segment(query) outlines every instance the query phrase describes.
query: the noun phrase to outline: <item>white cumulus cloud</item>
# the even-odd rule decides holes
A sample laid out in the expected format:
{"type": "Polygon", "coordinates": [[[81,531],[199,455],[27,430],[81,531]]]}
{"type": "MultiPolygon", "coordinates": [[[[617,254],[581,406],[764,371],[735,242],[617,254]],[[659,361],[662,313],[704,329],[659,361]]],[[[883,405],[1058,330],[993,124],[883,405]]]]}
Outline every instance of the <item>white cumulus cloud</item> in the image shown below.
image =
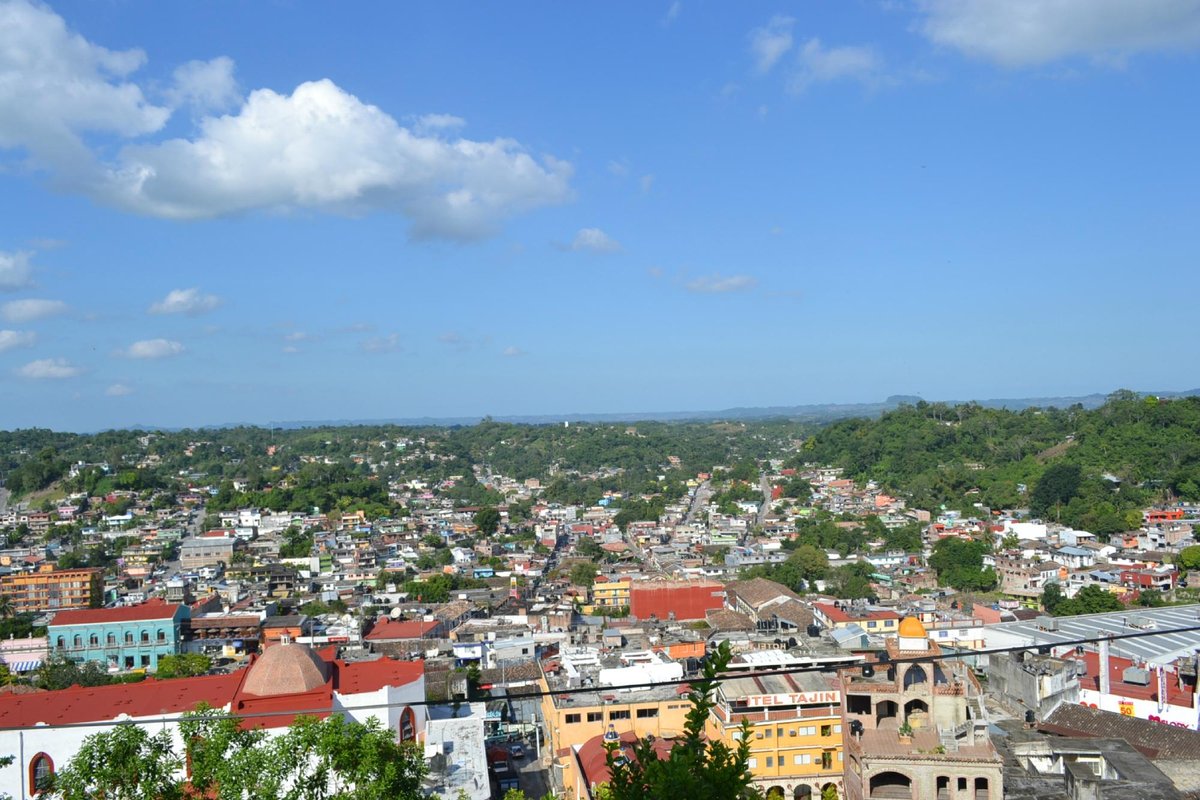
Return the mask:
{"type": "Polygon", "coordinates": [[[1143,51],[1200,48],[1200,0],[921,0],[919,7],[924,17],[919,27],[923,34],[935,43],[953,48],[969,56],[1013,68],[1035,65],[1075,56],[1112,59],[1143,51]]]}
{"type": "Polygon", "coordinates": [[[30,362],[15,371],[20,377],[37,380],[58,379],[66,379],[78,376],[83,372],[80,368],[61,358],[37,360],[30,362]]]}
{"type": "Polygon", "coordinates": [[[462,120],[446,113],[422,116],[412,130],[327,79],[302,83],[289,94],[262,87],[241,98],[233,78],[233,61],[222,57],[180,66],[161,106],[150,103],[131,77],[146,61],[141,50],[110,51],[71,31],[63,19],[47,7],[24,0],[0,2],[0,149],[22,149],[35,167],[50,172],[59,185],[130,212],[173,219],[201,219],[259,211],[309,210],[345,214],[391,212],[409,219],[411,236],[469,240],[491,235],[509,217],[571,199],[572,165],[551,156],[537,158],[512,139],[471,140],[453,135],[462,120]],[[230,114],[201,116],[188,136],[155,141],[176,106],[183,102],[199,113],[235,104],[230,114]],[[115,139],[115,145],[92,149],[84,135],[100,133],[115,139]]]}
{"type": "Polygon", "coordinates": [[[26,252],[6,252],[0,251],[0,291],[10,291],[28,287],[32,284],[32,268],[30,262],[31,254],[26,252]]]}
{"type": "Polygon", "coordinates": [[[148,312],[152,314],[173,314],[198,315],[214,310],[219,306],[221,301],[217,295],[203,293],[197,288],[171,290],[163,299],[154,303],[149,307],[148,312]]]}
{"type": "Polygon", "coordinates": [[[127,78],[146,61],[142,50],[113,51],[92,43],[68,29],[63,19],[43,4],[21,0],[0,3],[0,148],[24,148],[36,166],[57,168],[63,179],[79,187],[97,178],[92,154],[81,137],[87,132],[132,137],[159,131],[168,119],[171,111],[148,102],[141,89],[127,78]]]}
{"type": "Polygon", "coordinates": [[[5,330],[0,330],[0,352],[3,352],[14,349],[32,346],[36,341],[36,334],[27,331],[5,330]]]}
{"type": "Polygon", "coordinates": [[[793,45],[792,29],[795,21],[792,17],[777,15],[770,20],[767,25],[753,30],[750,35],[750,49],[757,71],[764,74],[770,71],[780,59],[793,45]]]}
{"type": "Polygon", "coordinates": [[[598,228],[583,228],[578,231],[570,245],[570,249],[574,251],[583,251],[597,253],[611,253],[621,251],[621,244],[598,228]]]}
{"type": "Polygon", "coordinates": [[[136,341],[119,354],[132,359],[159,359],[181,354],[185,349],[181,342],[160,338],[136,341]]]}
{"type": "Polygon", "coordinates": [[[869,84],[877,83],[882,77],[883,71],[882,61],[873,48],[866,46],[842,46],[824,47],[818,38],[810,38],[798,52],[795,71],[789,78],[788,89],[794,93],[800,93],[813,84],[842,80],[853,80],[869,84]]]}
{"type": "Polygon", "coordinates": [[[61,301],[45,299],[35,299],[31,298],[7,302],[0,306],[0,317],[12,323],[24,323],[65,313],[68,309],[67,304],[61,301]]]}
{"type": "Polygon", "coordinates": [[[694,278],[684,285],[687,290],[694,293],[709,294],[717,294],[741,291],[753,288],[757,285],[757,279],[751,276],[742,274],[741,275],[723,276],[715,272],[713,275],[694,278]]]}
{"type": "Polygon", "coordinates": [[[348,214],[388,209],[408,217],[414,237],[478,238],[492,233],[505,217],[541,206],[562,202],[570,197],[570,164],[548,157],[539,163],[511,139],[480,141],[421,136],[401,126],[380,108],[364,103],[326,79],[302,84],[289,96],[262,88],[251,93],[237,114],[204,118],[196,138],[125,147],[111,176],[110,199],[131,211],[176,219],[208,218],[263,209],[314,209],[348,214]]]}
{"type": "Polygon", "coordinates": [[[128,385],[119,383],[115,383],[107,387],[105,391],[105,395],[111,397],[123,397],[132,394],[134,390],[128,385]]]}

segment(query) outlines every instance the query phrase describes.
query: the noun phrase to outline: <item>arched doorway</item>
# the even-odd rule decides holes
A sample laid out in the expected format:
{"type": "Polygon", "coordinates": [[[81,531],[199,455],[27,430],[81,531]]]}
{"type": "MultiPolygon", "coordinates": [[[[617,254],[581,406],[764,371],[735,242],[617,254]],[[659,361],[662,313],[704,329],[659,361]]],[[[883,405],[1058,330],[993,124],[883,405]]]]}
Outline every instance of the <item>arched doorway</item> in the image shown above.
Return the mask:
{"type": "Polygon", "coordinates": [[[974,779],[974,800],[990,800],[990,787],[988,778],[979,777],[974,779]]]}
{"type": "Polygon", "coordinates": [[[938,776],[936,779],[936,791],[935,800],[950,800],[950,778],[947,776],[938,776]]]}
{"type": "Polygon", "coordinates": [[[821,793],[821,800],[839,800],[840,794],[835,784],[831,783],[827,783],[822,786],[821,793]]]}
{"type": "Polygon", "coordinates": [[[785,796],[784,789],[779,786],[773,786],[768,789],[766,796],[769,800],[784,800],[785,796]]]}
{"type": "Polygon", "coordinates": [[[911,779],[904,774],[892,771],[888,771],[872,776],[869,781],[869,792],[868,797],[872,800],[913,800],[911,779]]]}
{"type": "Polygon", "coordinates": [[[796,787],[793,793],[793,800],[812,800],[812,788],[806,784],[801,784],[796,787]]]}
{"type": "Polygon", "coordinates": [[[924,701],[920,699],[915,699],[906,703],[904,707],[904,718],[913,729],[927,727],[928,723],[928,704],[924,701]]]}
{"type": "Polygon", "coordinates": [[[889,700],[885,700],[876,703],[876,723],[877,727],[884,727],[881,723],[885,720],[889,719],[895,721],[898,716],[899,711],[899,707],[896,702],[889,700]]]}

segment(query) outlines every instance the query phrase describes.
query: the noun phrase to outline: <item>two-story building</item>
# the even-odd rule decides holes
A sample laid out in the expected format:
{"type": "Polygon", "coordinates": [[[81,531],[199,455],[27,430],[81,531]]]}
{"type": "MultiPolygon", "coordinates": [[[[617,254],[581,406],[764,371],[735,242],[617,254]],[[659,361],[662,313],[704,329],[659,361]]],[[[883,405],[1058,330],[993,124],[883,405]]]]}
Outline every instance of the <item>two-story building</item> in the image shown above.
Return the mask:
{"type": "Polygon", "coordinates": [[[162,656],[180,654],[183,637],[184,622],[189,616],[189,608],[181,604],[171,604],[155,599],[139,605],[107,609],[85,609],[62,611],[54,616],[47,627],[51,652],[64,655],[74,661],[98,661],[115,670],[149,669],[155,671],[162,656]]]}

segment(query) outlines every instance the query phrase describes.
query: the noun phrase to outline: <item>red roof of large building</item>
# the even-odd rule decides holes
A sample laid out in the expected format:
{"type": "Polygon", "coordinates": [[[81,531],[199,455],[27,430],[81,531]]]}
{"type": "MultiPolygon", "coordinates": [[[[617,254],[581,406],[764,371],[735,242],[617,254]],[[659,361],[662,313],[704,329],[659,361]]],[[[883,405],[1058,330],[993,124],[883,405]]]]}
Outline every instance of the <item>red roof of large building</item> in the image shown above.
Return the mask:
{"type": "Polygon", "coordinates": [[[890,610],[865,610],[852,614],[830,603],[813,603],[813,608],[824,614],[831,623],[856,622],[860,620],[895,620],[900,618],[900,614],[890,610]]]}
{"type": "Polygon", "coordinates": [[[376,622],[375,626],[365,638],[369,641],[384,641],[421,639],[428,633],[438,627],[438,622],[434,621],[414,620],[395,621],[385,617],[376,622]]]}
{"type": "MultiPolygon", "coordinates": [[[[602,734],[591,738],[580,747],[576,754],[584,780],[592,786],[608,782],[612,776],[607,765],[605,742],[602,734]]],[[[633,746],[638,740],[637,735],[630,731],[620,734],[620,746],[622,754],[628,759],[634,756],[633,746]]],[[[674,745],[674,740],[658,737],[653,740],[654,752],[660,760],[668,757],[674,745]]]]}
{"type": "Polygon", "coordinates": [[[153,620],[172,619],[182,606],[168,603],[158,597],[141,604],[114,608],[65,610],[57,613],[49,624],[53,626],[62,625],[82,625],[153,620]]]}

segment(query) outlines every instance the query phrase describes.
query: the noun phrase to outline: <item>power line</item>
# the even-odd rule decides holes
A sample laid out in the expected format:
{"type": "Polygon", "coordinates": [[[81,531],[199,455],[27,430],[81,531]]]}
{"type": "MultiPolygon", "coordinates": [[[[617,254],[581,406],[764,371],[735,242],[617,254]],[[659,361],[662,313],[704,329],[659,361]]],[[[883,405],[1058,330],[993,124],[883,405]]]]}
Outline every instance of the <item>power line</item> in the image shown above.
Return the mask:
{"type": "MultiPolygon", "coordinates": [[[[1200,632],[1200,624],[1186,627],[1161,630],[1141,630],[1127,633],[1109,634],[1051,642],[982,649],[967,649],[933,655],[917,655],[886,659],[879,662],[850,663],[835,667],[828,664],[808,664],[772,670],[746,671],[727,671],[714,680],[718,684],[730,680],[779,676],[857,668],[864,664],[906,664],[953,660],[1026,651],[1070,647],[1109,641],[1200,632]]],[[[250,720],[269,717],[344,714],[360,711],[408,707],[453,706],[455,701],[414,700],[410,702],[393,702],[351,706],[304,709],[283,709],[243,714],[218,712],[204,716],[206,720],[250,720]]],[[[694,677],[609,687],[579,687],[515,693],[507,692],[490,700],[524,700],[587,693],[602,693],[676,686],[689,686],[703,679],[694,677]]],[[[110,727],[116,724],[152,725],[178,721],[184,712],[168,712],[155,719],[150,718],[47,724],[35,726],[0,726],[0,732],[31,730],[46,730],[97,727],[110,727]]],[[[486,701],[460,701],[461,704],[486,701]]]]}

